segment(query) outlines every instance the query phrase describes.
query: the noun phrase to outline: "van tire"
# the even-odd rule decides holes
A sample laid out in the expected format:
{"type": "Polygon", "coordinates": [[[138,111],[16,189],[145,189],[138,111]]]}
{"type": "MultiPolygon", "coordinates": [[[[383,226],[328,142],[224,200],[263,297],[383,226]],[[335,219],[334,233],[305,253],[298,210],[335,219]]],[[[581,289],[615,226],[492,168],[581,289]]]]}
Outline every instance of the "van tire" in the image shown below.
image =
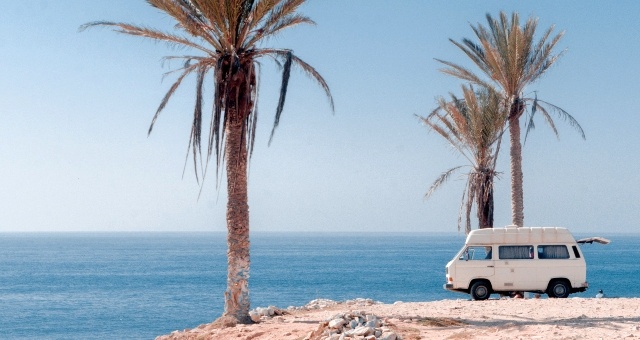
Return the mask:
{"type": "Polygon", "coordinates": [[[489,298],[491,294],[491,288],[490,284],[486,281],[478,281],[474,283],[473,283],[470,289],[470,294],[473,300],[485,300],[489,298]]]}
{"type": "Polygon", "coordinates": [[[566,280],[552,280],[549,285],[547,291],[547,295],[551,298],[566,298],[570,295],[571,288],[566,280]]]}

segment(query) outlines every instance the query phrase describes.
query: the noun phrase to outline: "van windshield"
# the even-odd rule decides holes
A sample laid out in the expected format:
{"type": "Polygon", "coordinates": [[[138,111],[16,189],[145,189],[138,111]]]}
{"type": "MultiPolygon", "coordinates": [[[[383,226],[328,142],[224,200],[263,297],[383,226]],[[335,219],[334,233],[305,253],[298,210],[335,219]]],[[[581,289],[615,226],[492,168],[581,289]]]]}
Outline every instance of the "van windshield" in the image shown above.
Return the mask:
{"type": "Polygon", "coordinates": [[[458,260],[466,260],[464,261],[473,260],[490,260],[492,257],[492,246],[468,246],[461,254],[458,260]]]}

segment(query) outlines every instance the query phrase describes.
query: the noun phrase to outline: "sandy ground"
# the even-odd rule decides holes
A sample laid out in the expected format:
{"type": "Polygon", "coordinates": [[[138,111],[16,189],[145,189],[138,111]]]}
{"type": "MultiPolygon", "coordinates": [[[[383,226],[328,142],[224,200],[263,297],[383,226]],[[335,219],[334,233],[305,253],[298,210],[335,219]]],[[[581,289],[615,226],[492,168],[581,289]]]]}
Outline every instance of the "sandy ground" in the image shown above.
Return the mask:
{"type": "Polygon", "coordinates": [[[269,339],[298,340],[309,338],[309,334],[318,329],[321,324],[338,313],[360,311],[378,316],[404,340],[431,339],[625,339],[640,338],[640,299],[614,298],[597,299],[593,298],[569,298],[567,299],[510,299],[479,301],[461,300],[447,300],[431,302],[418,302],[368,305],[343,303],[320,309],[291,311],[284,315],[274,317],[252,325],[238,325],[234,327],[218,328],[211,324],[201,326],[196,329],[173,333],[158,339],[243,339],[265,340],[269,339]]]}

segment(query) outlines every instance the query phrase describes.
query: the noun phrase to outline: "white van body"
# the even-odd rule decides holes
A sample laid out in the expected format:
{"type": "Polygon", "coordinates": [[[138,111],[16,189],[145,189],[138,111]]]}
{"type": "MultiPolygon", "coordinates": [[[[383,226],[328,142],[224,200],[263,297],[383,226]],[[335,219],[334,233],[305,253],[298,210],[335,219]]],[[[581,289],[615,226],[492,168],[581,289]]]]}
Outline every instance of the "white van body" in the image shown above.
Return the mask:
{"type": "Polygon", "coordinates": [[[446,266],[446,280],[445,289],[470,294],[474,300],[485,300],[493,293],[506,294],[514,292],[526,292],[545,293],[552,297],[566,298],[570,293],[585,291],[588,287],[586,276],[586,262],[574,238],[567,229],[554,227],[516,227],[511,226],[503,228],[491,228],[474,230],[470,232],[462,249],[446,266]]]}

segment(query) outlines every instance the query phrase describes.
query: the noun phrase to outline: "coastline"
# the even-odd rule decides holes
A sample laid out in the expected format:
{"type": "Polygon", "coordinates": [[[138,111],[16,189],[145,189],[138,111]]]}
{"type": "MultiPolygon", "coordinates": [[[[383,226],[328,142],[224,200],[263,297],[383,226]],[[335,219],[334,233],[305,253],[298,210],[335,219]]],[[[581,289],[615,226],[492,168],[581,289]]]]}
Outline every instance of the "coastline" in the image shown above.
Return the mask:
{"type": "Polygon", "coordinates": [[[218,328],[213,324],[205,324],[191,330],[177,331],[155,338],[159,340],[178,339],[249,339],[257,340],[278,339],[286,340],[315,339],[325,339],[329,334],[328,322],[337,315],[358,312],[368,315],[375,315],[402,340],[431,339],[603,339],[640,337],[640,298],[569,298],[564,299],[502,299],[475,301],[459,299],[428,302],[398,302],[391,304],[376,303],[370,300],[360,299],[337,303],[326,299],[324,303],[311,303],[306,306],[284,310],[283,315],[262,318],[261,322],[251,325],[238,325],[234,327],[218,328]]]}

